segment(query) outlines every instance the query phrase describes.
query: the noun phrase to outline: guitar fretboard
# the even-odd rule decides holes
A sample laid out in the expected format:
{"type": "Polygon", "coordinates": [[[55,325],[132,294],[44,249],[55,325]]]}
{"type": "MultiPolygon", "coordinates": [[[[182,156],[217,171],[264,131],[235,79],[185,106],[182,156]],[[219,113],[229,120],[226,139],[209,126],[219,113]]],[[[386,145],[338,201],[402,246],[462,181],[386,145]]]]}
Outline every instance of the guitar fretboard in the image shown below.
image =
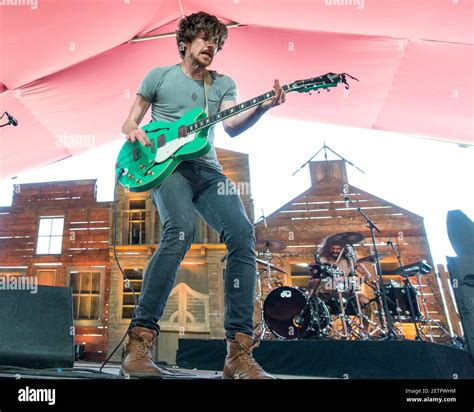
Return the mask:
{"type": "MultiPolygon", "coordinates": [[[[200,130],[211,126],[221,121],[236,115],[255,106],[259,105],[264,101],[272,99],[275,95],[275,91],[272,90],[225,110],[209,116],[186,126],[186,134],[196,132],[200,130]]],[[[311,87],[311,90],[333,87],[340,81],[340,76],[337,80],[328,77],[328,75],[310,79],[297,81],[288,85],[282,86],[282,90],[286,93],[293,91],[304,91],[306,90],[300,90],[306,86],[311,87]]]]}

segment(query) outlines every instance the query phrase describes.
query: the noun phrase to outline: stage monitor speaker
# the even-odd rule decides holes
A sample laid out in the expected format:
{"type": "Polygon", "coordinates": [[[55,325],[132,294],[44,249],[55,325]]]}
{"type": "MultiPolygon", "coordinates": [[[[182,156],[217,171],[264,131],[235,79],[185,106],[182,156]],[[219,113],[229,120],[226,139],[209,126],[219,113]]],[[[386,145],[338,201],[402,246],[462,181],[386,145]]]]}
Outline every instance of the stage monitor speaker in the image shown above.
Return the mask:
{"type": "Polygon", "coordinates": [[[458,257],[447,257],[449,274],[451,278],[452,286],[456,300],[467,345],[472,356],[474,357],[474,255],[467,255],[458,257]]]}
{"type": "Polygon", "coordinates": [[[37,288],[23,289],[7,287],[4,278],[2,287],[0,291],[0,365],[5,365],[29,368],[60,368],[73,367],[75,354],[72,300],[72,289],[67,287],[35,286],[37,288]]]}
{"type": "Polygon", "coordinates": [[[474,255],[474,224],[470,218],[460,210],[450,210],[447,215],[447,229],[448,237],[457,256],[474,255]]]}

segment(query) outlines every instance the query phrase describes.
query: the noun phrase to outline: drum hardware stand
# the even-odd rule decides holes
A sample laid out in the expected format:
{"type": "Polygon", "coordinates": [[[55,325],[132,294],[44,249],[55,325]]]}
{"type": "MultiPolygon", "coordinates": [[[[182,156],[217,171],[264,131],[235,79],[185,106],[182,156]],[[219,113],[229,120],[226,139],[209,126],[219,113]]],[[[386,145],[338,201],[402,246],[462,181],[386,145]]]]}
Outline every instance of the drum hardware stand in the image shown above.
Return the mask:
{"type": "Polygon", "coordinates": [[[375,234],[375,230],[379,233],[381,232],[371,219],[363,212],[359,206],[357,206],[343,190],[344,200],[357,210],[364,218],[367,222],[371,235],[372,244],[374,249],[376,274],[376,279],[377,291],[379,295],[378,303],[379,307],[379,318],[383,329],[387,328],[387,335],[383,339],[397,339],[397,333],[395,332],[393,322],[388,307],[386,294],[382,279],[382,273],[378,251],[376,245],[375,234]],[[387,323],[385,326],[384,318],[382,314],[382,308],[384,310],[387,323]]]}
{"type": "MultiPolygon", "coordinates": [[[[258,271],[257,274],[257,282],[256,301],[258,302],[260,315],[260,320],[258,324],[259,333],[256,339],[259,341],[266,338],[264,337],[270,334],[270,333],[267,328],[264,317],[263,298],[261,283],[260,275],[258,271]]],[[[254,325],[254,329],[255,331],[255,327],[254,325]]]]}
{"type": "MultiPolygon", "coordinates": [[[[386,332],[381,328],[379,324],[378,324],[372,320],[364,313],[362,313],[362,315],[368,324],[373,327],[373,331],[372,329],[368,334],[371,338],[376,332],[379,332],[385,336],[386,336],[386,332]]],[[[365,266],[359,263],[358,267],[362,268],[368,275],[369,278],[371,278],[371,274],[365,266]]],[[[372,286],[372,282],[364,281],[370,287],[374,290],[376,295],[376,283],[375,286],[372,286]]],[[[370,300],[364,305],[367,306],[371,303],[377,300],[377,298],[375,298],[370,300]]]]}
{"type": "Polygon", "coordinates": [[[449,333],[440,323],[433,319],[431,317],[428,310],[427,305],[426,299],[422,289],[421,277],[422,275],[420,271],[417,271],[416,274],[418,286],[420,293],[422,303],[425,314],[424,317],[422,313],[421,322],[421,328],[422,330],[427,323],[428,327],[429,333],[429,338],[431,342],[433,342],[432,329],[432,323],[434,323],[441,331],[443,333],[450,337],[454,345],[457,345],[457,342],[455,338],[449,334],[449,333]]]}
{"type": "MultiPolygon", "coordinates": [[[[362,339],[368,339],[368,335],[364,329],[364,314],[362,313],[362,309],[360,303],[359,294],[355,287],[351,288],[353,292],[356,304],[357,312],[356,317],[359,318],[360,324],[358,324],[351,319],[349,320],[353,323],[357,325],[360,330],[361,331],[357,331],[361,334],[362,339]]],[[[348,278],[359,279],[356,273],[354,262],[355,262],[356,258],[355,252],[353,246],[350,244],[346,244],[344,249],[345,253],[345,256],[348,261],[350,265],[351,271],[348,276],[348,278]]]]}
{"type": "Polygon", "coordinates": [[[268,247],[263,254],[264,259],[266,263],[265,274],[266,272],[267,281],[267,285],[270,291],[273,290],[273,284],[271,267],[271,263],[273,256],[268,247]]]}
{"type": "Polygon", "coordinates": [[[339,285],[336,286],[337,289],[338,299],[341,312],[338,316],[340,318],[343,330],[343,334],[341,334],[341,336],[348,340],[349,337],[347,323],[348,318],[345,312],[345,306],[343,300],[342,292],[340,289],[339,285]]]}
{"type": "MultiPolygon", "coordinates": [[[[309,308],[311,304],[311,300],[315,295],[320,286],[321,282],[315,287],[313,287],[310,293],[307,297],[307,301],[305,305],[298,315],[294,317],[293,322],[296,328],[300,328],[301,326],[302,318],[304,315],[305,311],[309,308]]],[[[320,339],[322,336],[322,330],[319,317],[320,317],[319,310],[319,305],[316,304],[316,311],[315,315],[318,327],[318,332],[320,339]]]]}
{"type": "MultiPolygon", "coordinates": [[[[342,338],[347,338],[347,325],[343,322],[345,334],[342,334],[332,326],[331,321],[327,328],[333,331],[337,335],[342,338]]],[[[322,264],[319,253],[316,252],[314,256],[315,257],[315,261],[321,268],[322,264]]],[[[311,295],[310,293],[310,298],[315,295],[322,283],[322,277],[317,287],[313,289],[311,295]]],[[[344,311],[344,306],[342,300],[342,294],[338,291],[339,303],[341,307],[341,311],[344,311]]],[[[321,326],[319,322],[319,312],[318,313],[317,319],[319,331],[321,335],[321,326]]],[[[336,263],[340,259],[342,255],[342,250],[336,261],[336,263]]],[[[306,308],[305,307],[301,313],[300,313],[299,317],[300,317],[306,308]]],[[[334,281],[334,277],[332,275],[331,279],[334,281]]],[[[309,302],[311,300],[308,300],[308,304],[309,302]]],[[[319,306],[317,310],[319,311],[319,306]]]]}
{"type": "MultiPolygon", "coordinates": [[[[350,339],[350,334],[348,330],[348,322],[354,322],[346,315],[345,310],[347,304],[348,303],[344,304],[344,300],[340,286],[336,283],[336,287],[338,298],[339,307],[341,312],[337,317],[341,320],[341,322],[343,333],[334,330],[339,336],[345,339],[350,339]]],[[[343,254],[344,249],[342,249],[336,261],[336,265],[340,260],[343,254]]],[[[331,281],[335,282],[336,280],[333,276],[331,281]]],[[[345,290],[345,284],[344,287],[345,290]]]]}
{"type": "MultiPolygon", "coordinates": [[[[407,296],[408,301],[410,309],[410,313],[411,317],[416,333],[415,340],[424,340],[420,329],[417,323],[417,319],[414,307],[413,306],[413,302],[411,292],[414,291],[416,292],[410,280],[408,275],[404,269],[403,269],[401,275],[404,278],[403,281],[404,286],[403,287],[407,296]]],[[[389,238],[387,241],[387,245],[389,245],[393,251],[401,268],[403,268],[403,264],[402,261],[401,256],[391,240],[389,238]]]]}
{"type": "MultiPolygon", "coordinates": [[[[339,306],[341,313],[337,316],[341,321],[342,329],[342,333],[331,326],[331,328],[339,337],[347,340],[351,338],[351,335],[357,330],[348,326],[354,325],[360,330],[356,331],[361,335],[363,339],[367,339],[368,336],[363,329],[363,324],[361,325],[356,322],[352,319],[346,314],[347,300],[344,304],[344,297],[343,297],[341,288],[338,284],[337,290],[339,306]]],[[[358,304],[358,308],[360,308],[360,303],[356,297],[358,304]]]]}
{"type": "MultiPolygon", "coordinates": [[[[344,303],[341,289],[339,285],[340,284],[336,284],[336,288],[338,296],[339,307],[340,307],[341,312],[338,316],[338,318],[340,318],[343,330],[343,334],[339,333],[340,336],[345,338],[346,339],[350,338],[349,337],[347,323],[349,319],[346,314],[345,311],[345,307],[344,303]]],[[[345,249],[341,249],[341,251],[337,259],[336,260],[336,266],[343,254],[344,250],[345,249]]],[[[331,281],[335,282],[336,280],[333,276],[331,281]]],[[[326,155],[326,150],[325,152],[325,157],[326,155]]]]}

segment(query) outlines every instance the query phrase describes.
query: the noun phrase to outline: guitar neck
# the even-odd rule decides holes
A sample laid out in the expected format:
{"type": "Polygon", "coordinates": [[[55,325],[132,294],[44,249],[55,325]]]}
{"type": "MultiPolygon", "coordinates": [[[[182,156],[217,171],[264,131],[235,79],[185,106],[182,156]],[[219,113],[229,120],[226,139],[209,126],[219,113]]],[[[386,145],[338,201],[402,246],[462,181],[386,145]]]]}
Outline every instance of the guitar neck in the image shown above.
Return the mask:
{"type": "MultiPolygon", "coordinates": [[[[186,133],[193,133],[211,126],[219,122],[236,115],[251,108],[259,105],[264,101],[272,99],[275,95],[275,91],[272,90],[222,111],[209,116],[187,126],[186,127],[186,133]]],[[[297,81],[293,83],[282,86],[282,90],[286,93],[294,91],[303,92],[307,92],[318,89],[332,87],[336,86],[342,79],[340,75],[335,75],[327,74],[322,76],[310,79],[297,81]]]]}

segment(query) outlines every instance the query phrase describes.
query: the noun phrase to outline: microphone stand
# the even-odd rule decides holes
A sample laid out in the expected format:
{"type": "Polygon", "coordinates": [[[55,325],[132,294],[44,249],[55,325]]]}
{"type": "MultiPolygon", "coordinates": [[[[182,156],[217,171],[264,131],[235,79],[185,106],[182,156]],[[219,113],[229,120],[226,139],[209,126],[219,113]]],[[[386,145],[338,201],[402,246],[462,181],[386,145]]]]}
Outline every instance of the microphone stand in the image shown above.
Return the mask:
{"type": "MultiPolygon", "coordinates": [[[[300,328],[302,324],[304,314],[308,309],[310,307],[312,300],[315,295],[321,284],[321,277],[320,281],[316,287],[312,287],[310,293],[307,297],[307,301],[302,310],[293,319],[293,323],[296,328],[300,328]]],[[[319,317],[319,306],[316,301],[316,311],[315,315],[318,327],[318,332],[320,339],[322,336],[322,330],[319,317]]],[[[316,264],[321,265],[321,261],[318,252],[315,255],[315,260],[316,264]]]]}
{"type": "Polygon", "coordinates": [[[421,335],[421,331],[418,327],[416,320],[415,311],[413,304],[411,292],[415,290],[409,278],[409,276],[406,272],[406,269],[404,269],[400,254],[399,254],[392,241],[390,239],[386,242],[392,249],[402,270],[401,276],[405,278],[403,281],[410,309],[412,321],[414,325],[416,333],[416,338],[414,339],[419,341],[424,340],[421,335]]]}
{"type": "Polygon", "coordinates": [[[14,127],[18,126],[18,121],[14,118],[7,112],[4,112],[2,116],[0,118],[1,120],[6,115],[8,119],[7,123],[0,125],[0,127],[4,127],[9,125],[16,126],[14,127]]]}
{"type": "Polygon", "coordinates": [[[379,233],[381,232],[371,219],[352,201],[348,195],[344,193],[344,200],[347,202],[359,212],[367,222],[370,230],[372,243],[373,245],[376,265],[375,265],[377,293],[379,297],[378,301],[379,311],[379,318],[383,329],[385,329],[385,324],[382,312],[385,312],[385,319],[387,322],[387,331],[388,335],[381,339],[396,339],[397,335],[394,330],[393,323],[388,307],[387,298],[384,285],[383,284],[382,272],[380,262],[378,251],[376,246],[375,233],[375,229],[379,233]]]}

